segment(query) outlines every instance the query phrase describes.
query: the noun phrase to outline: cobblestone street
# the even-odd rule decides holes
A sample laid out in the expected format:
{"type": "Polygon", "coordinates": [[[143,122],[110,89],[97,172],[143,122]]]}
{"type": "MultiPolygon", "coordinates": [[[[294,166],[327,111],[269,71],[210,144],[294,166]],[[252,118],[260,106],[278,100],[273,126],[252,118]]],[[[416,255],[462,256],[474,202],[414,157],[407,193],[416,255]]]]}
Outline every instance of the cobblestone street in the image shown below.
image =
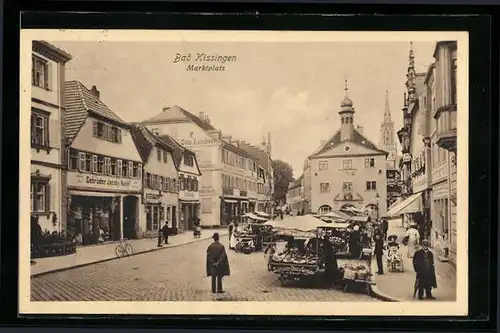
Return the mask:
{"type": "MultiPolygon", "coordinates": [[[[92,265],[31,278],[31,301],[209,301],[213,299],[210,289],[210,280],[205,273],[205,251],[211,240],[201,242],[92,265]]],[[[250,255],[238,254],[228,251],[232,275],[224,279],[225,294],[223,300],[232,301],[378,301],[362,293],[345,293],[338,289],[317,289],[293,286],[281,287],[276,275],[267,272],[262,251],[250,255]]],[[[227,247],[227,239],[220,239],[223,243],[227,247]]]]}

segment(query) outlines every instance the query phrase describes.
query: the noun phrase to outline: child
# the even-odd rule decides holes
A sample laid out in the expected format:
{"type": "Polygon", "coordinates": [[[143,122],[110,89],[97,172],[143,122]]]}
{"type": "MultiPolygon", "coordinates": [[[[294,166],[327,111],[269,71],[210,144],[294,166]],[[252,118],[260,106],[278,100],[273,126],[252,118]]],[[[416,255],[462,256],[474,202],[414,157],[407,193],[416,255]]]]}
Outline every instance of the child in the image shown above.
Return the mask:
{"type": "Polygon", "coordinates": [[[265,256],[267,256],[266,259],[267,266],[269,272],[271,269],[271,263],[273,255],[276,253],[276,243],[270,243],[266,249],[264,253],[265,256]]]}

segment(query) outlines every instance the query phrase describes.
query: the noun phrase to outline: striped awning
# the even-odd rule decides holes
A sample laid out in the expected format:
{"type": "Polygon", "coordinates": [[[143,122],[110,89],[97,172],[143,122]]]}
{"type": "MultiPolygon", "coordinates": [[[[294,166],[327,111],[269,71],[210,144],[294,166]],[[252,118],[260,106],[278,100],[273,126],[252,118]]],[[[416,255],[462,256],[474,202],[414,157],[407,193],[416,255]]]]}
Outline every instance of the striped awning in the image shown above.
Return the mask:
{"type": "Polygon", "coordinates": [[[387,213],[388,217],[398,216],[403,214],[414,213],[423,211],[423,203],[421,195],[421,191],[417,193],[413,194],[400,202],[391,207],[387,213]]]}

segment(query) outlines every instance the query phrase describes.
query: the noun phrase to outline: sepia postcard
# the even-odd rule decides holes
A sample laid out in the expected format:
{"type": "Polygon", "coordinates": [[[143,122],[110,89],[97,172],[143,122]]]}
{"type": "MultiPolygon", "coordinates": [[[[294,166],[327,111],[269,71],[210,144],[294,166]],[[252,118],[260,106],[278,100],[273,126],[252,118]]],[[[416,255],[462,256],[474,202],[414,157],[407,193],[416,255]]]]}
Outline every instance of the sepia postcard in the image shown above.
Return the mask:
{"type": "Polygon", "coordinates": [[[19,314],[155,314],[357,316],[468,315],[468,36],[467,32],[229,31],[136,30],[21,30],[20,137],[19,314]]]}

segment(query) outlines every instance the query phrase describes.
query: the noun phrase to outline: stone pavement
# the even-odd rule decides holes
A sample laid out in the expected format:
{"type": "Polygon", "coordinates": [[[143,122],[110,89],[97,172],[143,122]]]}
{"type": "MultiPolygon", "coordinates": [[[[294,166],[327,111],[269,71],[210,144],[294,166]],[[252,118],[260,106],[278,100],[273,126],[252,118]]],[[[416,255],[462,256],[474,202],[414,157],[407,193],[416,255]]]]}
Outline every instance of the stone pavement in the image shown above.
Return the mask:
{"type": "MultiPolygon", "coordinates": [[[[407,257],[407,247],[401,244],[402,239],[406,233],[406,229],[402,228],[400,220],[393,220],[389,222],[389,228],[388,235],[394,234],[398,236],[398,243],[400,243],[400,250],[403,255],[404,263],[404,272],[388,272],[386,264],[386,257],[385,253],[383,258],[384,266],[384,275],[372,275],[376,284],[372,289],[373,292],[384,299],[395,301],[412,301],[413,297],[415,280],[415,273],[413,267],[412,259],[407,257]]],[[[433,290],[433,295],[438,299],[432,302],[441,301],[456,301],[456,272],[455,267],[448,263],[441,262],[437,259],[437,255],[434,251],[436,276],[437,280],[437,288],[433,290]]],[[[372,273],[378,270],[375,258],[372,262],[372,273]]],[[[420,302],[416,295],[415,300],[420,302]]]]}
{"type": "MultiPolygon", "coordinates": [[[[292,284],[282,287],[277,276],[267,270],[263,252],[257,252],[247,255],[228,250],[228,237],[221,237],[221,242],[225,245],[230,265],[231,275],[223,279],[223,287],[226,292],[215,300],[210,289],[210,279],[206,277],[206,250],[211,240],[206,240],[173,248],[163,251],[156,251],[64,271],[31,277],[31,301],[210,301],[265,301],[316,302],[320,301],[379,302],[379,300],[362,293],[344,293],[342,289],[314,287],[292,284]]],[[[334,307],[331,314],[335,314],[334,307]]]]}
{"type": "MultiPolygon", "coordinates": [[[[88,246],[78,248],[75,254],[63,256],[35,259],[35,264],[31,264],[31,276],[78,267],[109,260],[118,259],[115,253],[115,248],[119,242],[112,242],[112,243],[88,246]]],[[[169,243],[162,248],[157,248],[157,237],[128,240],[128,244],[132,244],[134,255],[178,246],[212,238],[213,232],[218,232],[221,236],[229,234],[226,227],[222,229],[218,229],[202,230],[201,238],[195,239],[192,232],[186,232],[173,236],[169,236],[169,243]]]]}

